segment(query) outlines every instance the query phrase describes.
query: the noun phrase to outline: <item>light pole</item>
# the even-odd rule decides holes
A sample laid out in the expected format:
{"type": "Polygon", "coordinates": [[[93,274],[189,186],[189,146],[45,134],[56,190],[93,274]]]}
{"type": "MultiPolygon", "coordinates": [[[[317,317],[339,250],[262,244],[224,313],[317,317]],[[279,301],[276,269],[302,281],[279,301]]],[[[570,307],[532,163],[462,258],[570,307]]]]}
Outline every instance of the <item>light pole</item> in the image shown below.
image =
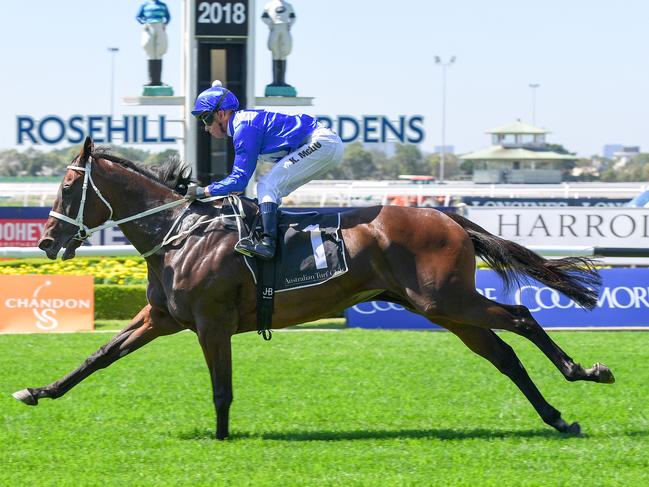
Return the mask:
{"type": "Polygon", "coordinates": [[[540,84],[536,83],[530,83],[529,86],[532,90],[532,125],[535,125],[536,111],[536,89],[540,87],[540,84]]]}
{"type": "Polygon", "coordinates": [[[111,72],[110,95],[110,114],[112,119],[114,113],[114,82],[115,60],[115,53],[119,52],[119,48],[115,47],[108,47],[107,49],[111,54],[111,72]]]}
{"type": "Polygon", "coordinates": [[[446,62],[443,62],[439,56],[435,56],[435,63],[442,67],[442,139],[439,175],[439,184],[444,182],[445,151],[445,138],[446,106],[446,69],[454,63],[457,57],[453,56],[446,62]]]}

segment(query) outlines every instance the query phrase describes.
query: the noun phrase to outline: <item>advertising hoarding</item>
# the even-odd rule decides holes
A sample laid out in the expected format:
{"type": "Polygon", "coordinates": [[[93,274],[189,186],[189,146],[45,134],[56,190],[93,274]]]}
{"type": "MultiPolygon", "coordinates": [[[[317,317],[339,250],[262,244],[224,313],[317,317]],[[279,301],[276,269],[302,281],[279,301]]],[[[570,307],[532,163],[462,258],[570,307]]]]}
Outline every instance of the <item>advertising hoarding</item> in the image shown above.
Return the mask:
{"type": "Polygon", "coordinates": [[[614,207],[584,208],[579,207],[559,208],[505,208],[471,207],[468,211],[467,217],[488,231],[503,238],[514,241],[522,245],[587,246],[645,248],[649,246],[649,208],[614,207]]]}
{"type": "MultiPolygon", "coordinates": [[[[50,207],[0,207],[0,247],[36,247],[41,237],[50,211],[50,207]]],[[[129,242],[118,227],[105,229],[92,235],[84,244],[91,245],[127,245],[129,242]]]]}
{"type": "Polygon", "coordinates": [[[525,198],[521,197],[517,198],[495,197],[466,196],[462,198],[462,202],[468,206],[473,207],[618,207],[623,206],[629,202],[629,198],[525,198]]]}
{"type": "Polygon", "coordinates": [[[92,276],[25,275],[0,275],[0,312],[2,316],[0,323],[0,332],[48,332],[71,331],[91,331],[94,327],[94,292],[92,276]]]}
{"type": "MultiPolygon", "coordinates": [[[[538,322],[544,327],[559,328],[602,328],[642,328],[649,327],[649,269],[644,268],[601,269],[603,281],[597,306],[591,311],[587,311],[559,293],[533,280],[509,292],[505,289],[502,281],[493,270],[479,270],[476,275],[476,284],[478,292],[495,301],[506,304],[521,304],[527,307],[538,322]]],[[[349,308],[346,312],[349,327],[399,329],[440,329],[422,316],[404,310],[402,306],[384,302],[366,302],[349,308]]]]}

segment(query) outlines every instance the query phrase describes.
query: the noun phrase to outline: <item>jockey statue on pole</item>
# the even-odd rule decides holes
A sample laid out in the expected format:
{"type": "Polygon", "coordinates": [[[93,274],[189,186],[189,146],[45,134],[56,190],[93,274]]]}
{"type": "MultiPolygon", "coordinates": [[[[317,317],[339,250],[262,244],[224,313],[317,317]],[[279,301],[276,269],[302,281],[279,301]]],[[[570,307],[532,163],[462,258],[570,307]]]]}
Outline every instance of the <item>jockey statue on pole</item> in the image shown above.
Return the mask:
{"type": "Polygon", "coordinates": [[[170,21],[170,14],[166,4],[160,0],[146,0],[141,6],[137,14],[136,18],[139,23],[143,25],[142,37],[141,44],[148,58],[148,67],[149,81],[144,87],[159,87],[164,86],[168,89],[165,91],[157,90],[161,94],[163,93],[168,95],[170,88],[163,84],[161,80],[162,70],[162,57],[167,51],[168,44],[166,28],[170,21]]]}
{"type": "Polygon", "coordinates": [[[292,49],[292,39],[290,30],[296,20],[296,16],[291,4],[283,0],[273,0],[265,5],[262,20],[270,29],[267,47],[272,52],[273,66],[273,80],[271,84],[266,86],[265,96],[288,96],[295,97],[297,93],[295,88],[286,83],[286,74],[287,58],[292,49]]]}

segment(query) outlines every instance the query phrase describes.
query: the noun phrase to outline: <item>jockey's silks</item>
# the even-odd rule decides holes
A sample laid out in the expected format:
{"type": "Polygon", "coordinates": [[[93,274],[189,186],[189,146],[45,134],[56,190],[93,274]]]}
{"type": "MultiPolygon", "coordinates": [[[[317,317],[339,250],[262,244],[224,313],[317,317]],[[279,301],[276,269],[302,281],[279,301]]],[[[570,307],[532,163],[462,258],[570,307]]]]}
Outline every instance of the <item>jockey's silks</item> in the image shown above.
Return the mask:
{"type": "Polygon", "coordinates": [[[230,119],[227,129],[228,135],[234,138],[235,158],[232,173],[222,180],[211,184],[208,188],[210,193],[214,196],[244,191],[256,167],[258,160],[275,163],[304,144],[319,125],[315,118],[305,114],[291,115],[261,110],[243,110],[235,113],[230,119]]]}

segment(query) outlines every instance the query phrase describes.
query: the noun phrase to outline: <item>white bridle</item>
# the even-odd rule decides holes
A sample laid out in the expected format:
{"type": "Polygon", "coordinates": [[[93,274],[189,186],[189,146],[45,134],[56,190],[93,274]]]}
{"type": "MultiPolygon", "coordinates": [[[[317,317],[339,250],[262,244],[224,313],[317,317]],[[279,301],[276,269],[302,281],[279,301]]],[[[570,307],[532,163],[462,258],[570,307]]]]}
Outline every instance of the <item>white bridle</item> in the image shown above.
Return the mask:
{"type": "Polygon", "coordinates": [[[67,169],[85,172],[84,177],[81,200],[76,219],[73,219],[63,214],[54,211],[50,211],[49,215],[71,224],[76,225],[79,229],[77,233],[73,238],[83,241],[93,234],[104,229],[113,227],[123,223],[137,219],[169,209],[180,205],[187,202],[184,199],[176,200],[122,219],[115,221],[110,221],[99,226],[92,228],[87,227],[83,222],[83,216],[85,205],[88,186],[89,181],[102,202],[107,206],[110,211],[109,220],[112,218],[113,210],[110,204],[103,196],[93,180],[91,175],[92,163],[92,158],[89,158],[85,167],[70,165],[67,169]]]}
{"type": "MultiPolygon", "coordinates": [[[[85,172],[84,177],[81,200],[76,219],[71,218],[66,215],[51,210],[49,215],[78,227],[78,232],[73,238],[77,240],[84,241],[93,234],[104,229],[114,227],[124,223],[151,215],[190,202],[184,199],[176,200],[115,221],[111,221],[113,210],[110,204],[103,196],[93,180],[91,175],[92,163],[92,156],[87,162],[85,167],[70,165],[66,169],[85,172]],[[92,228],[87,227],[83,222],[83,215],[89,182],[92,186],[99,198],[110,209],[109,221],[99,226],[92,228]]],[[[206,203],[218,199],[225,198],[229,199],[233,207],[237,206],[238,212],[231,215],[222,215],[213,219],[200,221],[199,225],[203,225],[215,220],[226,218],[237,218],[238,227],[242,219],[243,211],[240,199],[234,195],[218,196],[200,200],[206,203]]],[[[165,245],[194,230],[197,225],[185,231],[180,235],[172,237],[173,232],[184,213],[183,211],[174,222],[162,242],[149,251],[140,255],[147,257],[158,251],[165,245]]]]}

